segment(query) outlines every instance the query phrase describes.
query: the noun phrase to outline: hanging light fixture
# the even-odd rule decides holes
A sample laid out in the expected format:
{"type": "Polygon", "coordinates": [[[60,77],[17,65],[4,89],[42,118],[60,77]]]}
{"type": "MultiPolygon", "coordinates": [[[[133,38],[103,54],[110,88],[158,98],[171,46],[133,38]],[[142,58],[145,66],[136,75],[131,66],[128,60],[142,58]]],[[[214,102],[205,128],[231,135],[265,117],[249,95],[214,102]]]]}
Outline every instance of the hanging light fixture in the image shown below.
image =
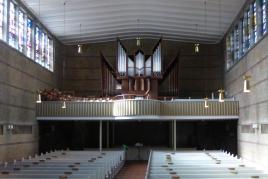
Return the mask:
{"type": "Polygon", "coordinates": [[[195,53],[199,53],[199,45],[201,44],[195,43],[194,45],[195,53]]]}
{"type": "Polygon", "coordinates": [[[83,52],[82,47],[82,45],[80,43],[78,46],[78,53],[81,54],[83,52]]]}
{"type": "Polygon", "coordinates": [[[41,103],[42,102],[41,97],[41,95],[39,91],[36,103],[41,103]]]}
{"type": "Polygon", "coordinates": [[[66,109],[66,102],[64,100],[61,107],[62,109],[66,109]]]}
{"type": "Polygon", "coordinates": [[[141,42],[141,38],[139,37],[137,37],[136,40],[136,45],[139,46],[140,46],[141,42]]]}
{"type": "Polygon", "coordinates": [[[221,89],[219,91],[218,89],[219,95],[219,102],[224,102],[224,91],[225,90],[221,89]]]}
{"type": "Polygon", "coordinates": [[[136,38],[136,45],[139,46],[141,45],[141,38],[139,34],[139,25],[140,21],[141,20],[137,19],[137,34],[138,34],[136,38]]]}
{"type": "Polygon", "coordinates": [[[209,107],[208,102],[208,98],[206,96],[204,99],[204,107],[207,108],[209,107]]]}
{"type": "MultiPolygon", "coordinates": [[[[195,43],[194,45],[194,49],[195,53],[199,53],[199,46],[200,44],[199,43],[195,43]]],[[[198,24],[195,24],[196,28],[196,32],[198,32],[198,24]]]]}
{"type": "Polygon", "coordinates": [[[248,75],[246,75],[243,77],[244,79],[243,92],[245,93],[249,93],[250,91],[250,83],[249,79],[252,77],[248,75]]]}
{"type": "MultiPolygon", "coordinates": [[[[82,44],[78,44],[78,52],[79,54],[83,53],[82,44]]],[[[79,34],[81,38],[81,32],[82,24],[80,22],[80,33],[79,34]]]]}

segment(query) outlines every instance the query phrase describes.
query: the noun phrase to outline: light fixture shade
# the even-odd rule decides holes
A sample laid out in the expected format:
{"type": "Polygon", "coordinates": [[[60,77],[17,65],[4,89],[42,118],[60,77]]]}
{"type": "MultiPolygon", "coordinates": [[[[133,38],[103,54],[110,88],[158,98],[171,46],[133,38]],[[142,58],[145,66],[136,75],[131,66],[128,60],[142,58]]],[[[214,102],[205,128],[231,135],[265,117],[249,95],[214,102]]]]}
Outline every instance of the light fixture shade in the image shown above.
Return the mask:
{"type": "Polygon", "coordinates": [[[139,46],[141,45],[141,39],[142,38],[138,37],[136,39],[136,45],[139,46]]]}
{"type": "Polygon", "coordinates": [[[250,76],[245,75],[243,78],[244,78],[243,92],[245,93],[249,93],[250,91],[250,80],[249,82],[250,76]]]}
{"type": "Polygon", "coordinates": [[[64,109],[66,109],[66,102],[64,101],[61,108],[64,109]]]}
{"type": "Polygon", "coordinates": [[[36,103],[41,103],[42,102],[41,98],[41,94],[39,92],[38,97],[36,103]]]}
{"type": "Polygon", "coordinates": [[[199,44],[197,43],[194,45],[195,49],[195,53],[199,53],[199,44]]]}
{"type": "Polygon", "coordinates": [[[222,90],[218,90],[219,94],[219,102],[224,102],[224,90],[220,89],[222,90]]]}
{"type": "Polygon", "coordinates": [[[205,100],[204,103],[204,107],[207,108],[209,107],[208,102],[208,98],[207,97],[203,99],[205,100]]]}
{"type": "Polygon", "coordinates": [[[79,54],[83,53],[82,45],[78,45],[78,52],[79,54]]]}

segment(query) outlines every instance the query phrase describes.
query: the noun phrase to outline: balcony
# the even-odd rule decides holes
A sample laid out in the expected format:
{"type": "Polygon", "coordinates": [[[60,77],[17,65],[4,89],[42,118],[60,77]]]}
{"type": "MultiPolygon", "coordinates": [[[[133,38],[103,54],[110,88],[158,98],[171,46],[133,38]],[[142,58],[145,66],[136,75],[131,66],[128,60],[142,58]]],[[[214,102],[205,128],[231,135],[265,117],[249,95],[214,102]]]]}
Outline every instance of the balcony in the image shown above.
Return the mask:
{"type": "Polygon", "coordinates": [[[177,100],[168,101],[152,100],[126,100],[104,101],[66,101],[66,108],[62,109],[63,101],[44,101],[41,103],[36,104],[36,116],[37,120],[160,120],[164,121],[169,120],[214,120],[239,119],[239,101],[227,100],[221,103],[216,100],[209,100],[208,102],[209,108],[204,108],[204,100],[196,99],[186,100],[179,99],[177,100]]]}

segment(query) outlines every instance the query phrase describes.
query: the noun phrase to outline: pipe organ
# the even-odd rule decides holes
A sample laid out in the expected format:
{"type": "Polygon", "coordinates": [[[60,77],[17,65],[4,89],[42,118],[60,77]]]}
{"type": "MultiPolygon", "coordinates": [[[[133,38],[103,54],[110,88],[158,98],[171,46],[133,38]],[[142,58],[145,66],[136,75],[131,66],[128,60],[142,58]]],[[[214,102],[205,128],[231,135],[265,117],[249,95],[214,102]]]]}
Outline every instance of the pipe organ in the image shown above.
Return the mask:
{"type": "Polygon", "coordinates": [[[160,96],[172,96],[176,97],[179,93],[179,53],[173,61],[163,70],[162,65],[162,40],[160,39],[150,54],[146,54],[140,49],[136,50],[132,55],[128,52],[119,39],[117,43],[118,47],[117,52],[117,58],[116,69],[113,68],[101,53],[102,75],[102,85],[103,97],[119,95],[123,96],[127,98],[151,98],[156,99],[160,96]]]}
{"type": "Polygon", "coordinates": [[[163,73],[163,77],[160,82],[159,85],[159,95],[161,96],[178,97],[179,95],[179,52],[176,57],[171,62],[167,67],[163,73]]]}
{"type": "Polygon", "coordinates": [[[127,72],[127,66],[124,64],[127,64],[127,58],[129,62],[129,58],[127,56],[125,48],[123,48],[123,47],[119,41],[118,42],[118,61],[117,65],[118,73],[120,76],[126,76],[127,72]]]}
{"type": "Polygon", "coordinates": [[[101,54],[102,78],[102,95],[103,97],[110,96],[114,96],[119,94],[117,93],[119,93],[117,89],[121,86],[116,77],[115,70],[113,68],[105,58],[103,55],[104,54],[101,54]]]}
{"type": "Polygon", "coordinates": [[[126,49],[118,39],[117,69],[117,79],[121,82],[122,86],[122,93],[135,96],[155,98],[159,97],[158,96],[158,82],[162,77],[162,64],[161,43],[161,39],[152,51],[152,54],[147,55],[140,49],[135,52],[134,55],[128,55],[126,49]]]}

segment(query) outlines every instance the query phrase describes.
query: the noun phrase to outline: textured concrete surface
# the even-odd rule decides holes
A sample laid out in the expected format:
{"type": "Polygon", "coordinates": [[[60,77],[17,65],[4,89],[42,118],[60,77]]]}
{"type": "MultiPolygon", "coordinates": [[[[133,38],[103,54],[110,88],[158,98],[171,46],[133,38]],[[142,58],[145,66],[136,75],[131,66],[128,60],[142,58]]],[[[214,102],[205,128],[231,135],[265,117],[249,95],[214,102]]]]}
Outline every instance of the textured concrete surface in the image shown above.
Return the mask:
{"type": "Polygon", "coordinates": [[[33,155],[38,152],[38,131],[37,122],[35,118],[35,103],[37,95],[36,91],[41,89],[48,88],[60,87],[60,80],[62,76],[61,63],[63,51],[60,44],[56,42],[56,52],[55,57],[54,72],[51,72],[42,67],[25,56],[16,50],[10,47],[4,42],[0,41],[0,115],[0,125],[3,125],[3,135],[0,136],[0,160],[5,161],[9,161],[15,159],[19,159],[26,156],[33,155]],[[10,130],[6,129],[8,124],[19,125],[31,125],[33,130],[31,134],[12,134],[10,130]]]}
{"type": "Polygon", "coordinates": [[[263,165],[268,166],[268,134],[261,134],[261,124],[268,124],[268,92],[268,52],[267,48],[268,42],[268,37],[265,37],[254,47],[235,65],[231,69],[225,73],[225,87],[228,97],[234,97],[240,101],[240,116],[238,130],[238,143],[239,153],[242,157],[251,161],[256,162],[263,165]],[[247,74],[247,75],[251,75],[250,83],[251,85],[251,94],[243,93],[243,76],[247,74]],[[258,128],[254,129],[254,133],[241,133],[241,126],[249,124],[252,128],[252,124],[258,124],[258,128]]]}

